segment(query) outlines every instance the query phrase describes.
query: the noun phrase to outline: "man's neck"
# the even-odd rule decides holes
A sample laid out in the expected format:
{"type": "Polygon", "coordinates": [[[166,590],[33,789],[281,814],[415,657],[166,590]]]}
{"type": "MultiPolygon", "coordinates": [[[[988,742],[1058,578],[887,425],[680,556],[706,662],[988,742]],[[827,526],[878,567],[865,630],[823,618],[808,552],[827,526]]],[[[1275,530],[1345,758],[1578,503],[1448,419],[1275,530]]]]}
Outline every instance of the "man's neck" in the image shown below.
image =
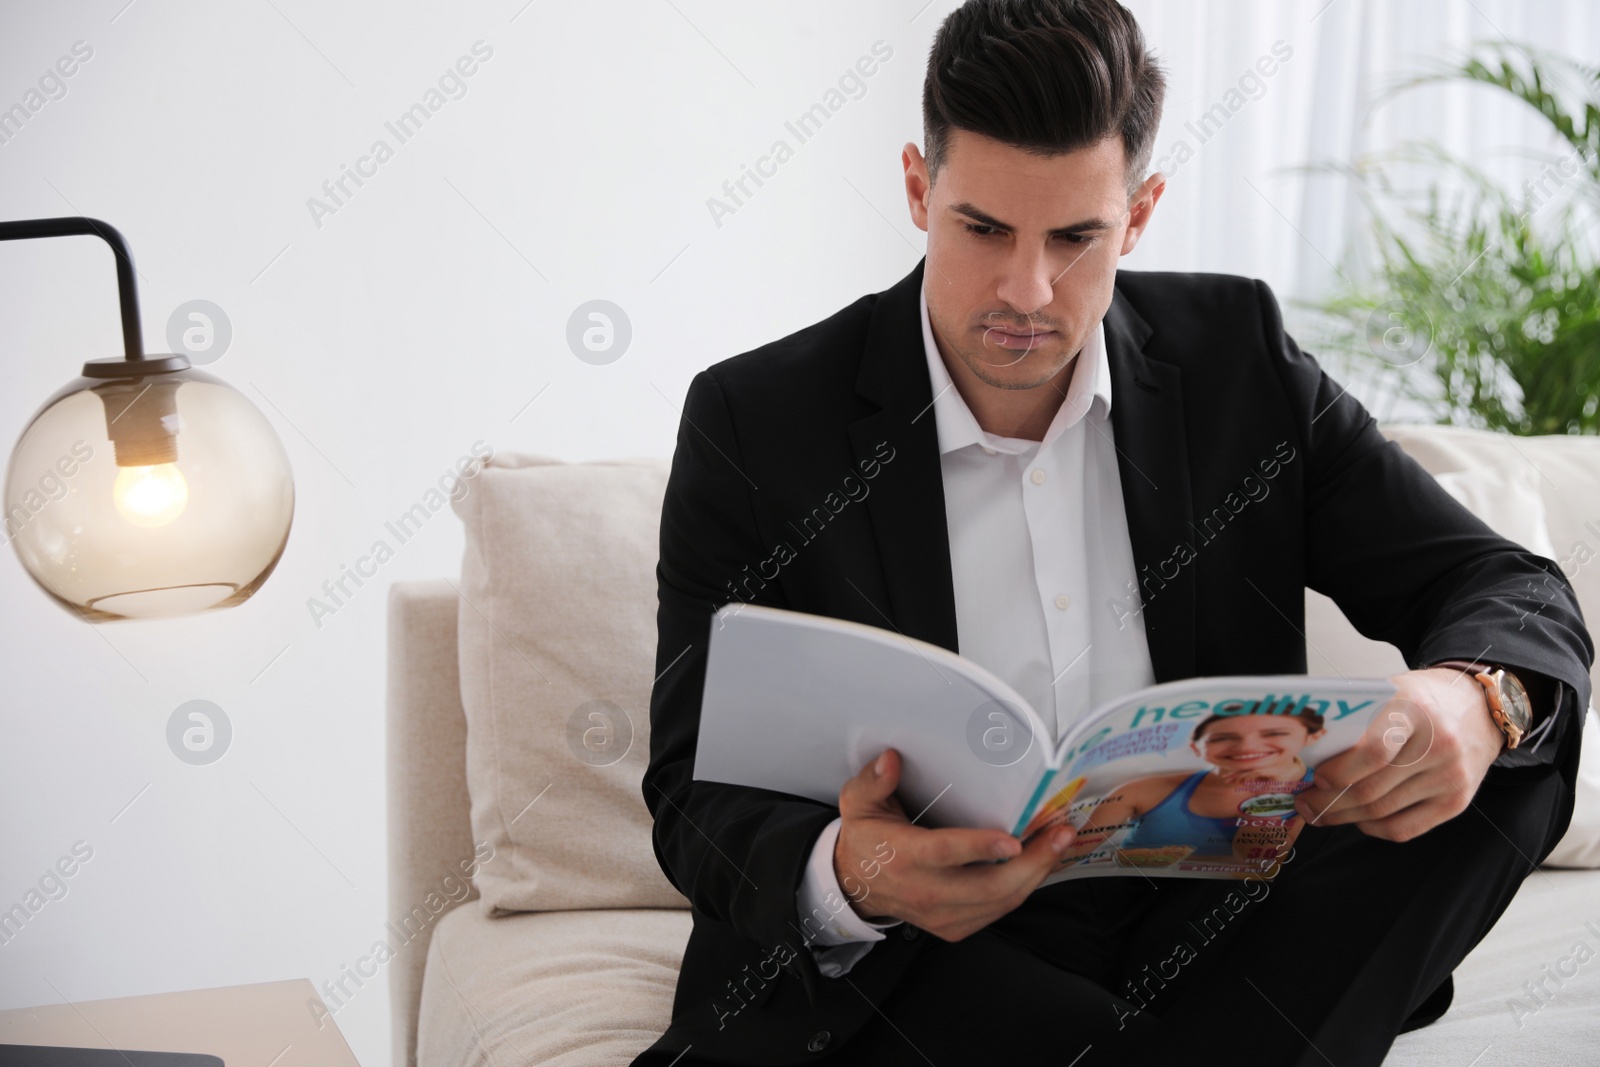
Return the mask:
{"type": "Polygon", "coordinates": [[[982,430],[992,435],[1022,440],[1041,441],[1065,398],[1079,356],[1074,355],[1054,378],[1039,386],[1027,389],[1004,389],[987,384],[975,375],[962,360],[949,354],[935,327],[933,331],[936,348],[955,386],[982,430]]]}

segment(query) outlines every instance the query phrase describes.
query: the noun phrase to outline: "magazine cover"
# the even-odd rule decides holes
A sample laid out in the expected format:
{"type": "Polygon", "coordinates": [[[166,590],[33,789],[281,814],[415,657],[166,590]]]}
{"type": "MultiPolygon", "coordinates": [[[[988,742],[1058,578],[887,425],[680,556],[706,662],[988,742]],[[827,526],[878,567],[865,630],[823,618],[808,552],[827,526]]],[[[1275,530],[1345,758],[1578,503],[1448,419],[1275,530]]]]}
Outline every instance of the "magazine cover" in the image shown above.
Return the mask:
{"type": "Polygon", "coordinates": [[[1304,825],[1294,806],[1295,796],[1310,786],[1318,763],[1354,746],[1368,731],[1384,727],[1376,715],[1395,691],[1387,680],[1332,681],[1307,677],[1301,690],[1261,695],[1260,679],[1198,679],[1182,693],[1165,686],[1163,703],[1122,707],[1099,723],[1042,782],[1035,801],[1019,820],[1023,839],[1065,821],[1077,827],[1078,836],[1049,882],[1071,877],[1110,874],[1241,878],[1260,873],[1288,850],[1304,825]]]}

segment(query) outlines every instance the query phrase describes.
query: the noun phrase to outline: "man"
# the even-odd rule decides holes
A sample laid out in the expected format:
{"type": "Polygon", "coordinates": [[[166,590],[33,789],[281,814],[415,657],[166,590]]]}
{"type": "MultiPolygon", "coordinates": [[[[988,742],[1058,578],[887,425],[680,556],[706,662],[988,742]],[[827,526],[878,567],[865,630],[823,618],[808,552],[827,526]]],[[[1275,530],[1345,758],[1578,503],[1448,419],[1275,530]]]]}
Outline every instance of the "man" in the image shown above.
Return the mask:
{"type": "Polygon", "coordinates": [[[924,93],[925,151],[903,149],[910,217],[928,234],[926,259],[903,281],[787,338],[701,371],[690,385],[663,510],[651,761],[643,783],[661,867],[694,907],[670,1028],[635,1064],[1244,1062],[1379,1064],[1396,1034],[1434,1020],[1449,1006],[1451,970],[1486,932],[1568,824],[1592,645],[1558,566],[1490,532],[1377,430],[1371,417],[1284,334],[1276,302],[1262,283],[1221,276],[1117,272],[1153,217],[1164,181],[1146,173],[1164,86],[1132,17],[1113,0],[970,0],[943,24],[930,57],[924,93]],[[891,749],[843,787],[836,807],[766,790],[692,780],[711,613],[733,599],[855,620],[959,650],[1007,680],[1062,729],[1098,700],[1146,684],[1191,676],[1304,672],[1303,589],[1327,592],[1365,635],[1396,644],[1409,663],[1384,733],[1325,763],[1296,806],[1307,825],[1265,892],[1245,899],[1231,882],[1123,877],[1041,884],[1074,834],[1065,826],[1022,843],[1002,832],[914,826],[893,796],[901,765],[891,749]]]}

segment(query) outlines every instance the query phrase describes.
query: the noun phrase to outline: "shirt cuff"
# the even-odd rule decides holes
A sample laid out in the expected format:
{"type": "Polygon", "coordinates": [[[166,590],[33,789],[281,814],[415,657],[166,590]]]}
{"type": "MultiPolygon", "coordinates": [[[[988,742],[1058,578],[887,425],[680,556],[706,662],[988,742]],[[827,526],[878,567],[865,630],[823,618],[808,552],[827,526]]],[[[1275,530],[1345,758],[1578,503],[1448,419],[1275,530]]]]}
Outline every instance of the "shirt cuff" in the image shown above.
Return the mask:
{"type": "MultiPolygon", "coordinates": [[[[836,818],[824,828],[814,845],[797,896],[797,908],[805,943],[813,950],[856,943],[881,941],[886,936],[882,931],[901,924],[901,920],[880,924],[869,922],[857,915],[839,885],[834,871],[833,858],[842,819],[836,818]]],[[[867,949],[863,946],[848,963],[853,964],[867,949]]],[[[820,967],[824,962],[824,954],[816,954],[820,967]]],[[[827,957],[838,958],[840,954],[831,954],[827,957]]]]}
{"type": "Polygon", "coordinates": [[[829,947],[823,947],[812,944],[811,950],[819,971],[825,978],[837,978],[848,972],[862,958],[868,954],[875,943],[871,941],[857,941],[846,944],[829,947]]]}

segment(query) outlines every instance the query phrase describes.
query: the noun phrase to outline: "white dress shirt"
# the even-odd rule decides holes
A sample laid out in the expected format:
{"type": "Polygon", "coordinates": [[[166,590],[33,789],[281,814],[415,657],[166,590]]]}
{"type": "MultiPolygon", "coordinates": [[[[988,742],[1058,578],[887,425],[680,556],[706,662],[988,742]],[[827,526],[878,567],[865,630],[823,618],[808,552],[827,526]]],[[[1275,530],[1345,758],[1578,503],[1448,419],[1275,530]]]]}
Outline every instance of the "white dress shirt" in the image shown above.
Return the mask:
{"type": "MultiPolygon", "coordinates": [[[[1142,617],[1117,611],[1116,603],[1134,603],[1135,571],[1110,420],[1111,380],[1103,324],[1097,324],[1075,360],[1066,396],[1040,442],[985,433],[952,381],[934,340],[924,293],[920,301],[923,340],[932,389],[946,511],[960,653],[1005,680],[1038,711],[1056,739],[1100,702],[1155,682],[1142,617]]],[[[799,915],[821,972],[831,978],[847,972],[895,924],[870,924],[856,915],[837,882],[832,861],[841,820],[834,819],[816,841],[798,894],[799,915]]],[[[869,895],[872,881],[858,874],[869,895]]]]}

